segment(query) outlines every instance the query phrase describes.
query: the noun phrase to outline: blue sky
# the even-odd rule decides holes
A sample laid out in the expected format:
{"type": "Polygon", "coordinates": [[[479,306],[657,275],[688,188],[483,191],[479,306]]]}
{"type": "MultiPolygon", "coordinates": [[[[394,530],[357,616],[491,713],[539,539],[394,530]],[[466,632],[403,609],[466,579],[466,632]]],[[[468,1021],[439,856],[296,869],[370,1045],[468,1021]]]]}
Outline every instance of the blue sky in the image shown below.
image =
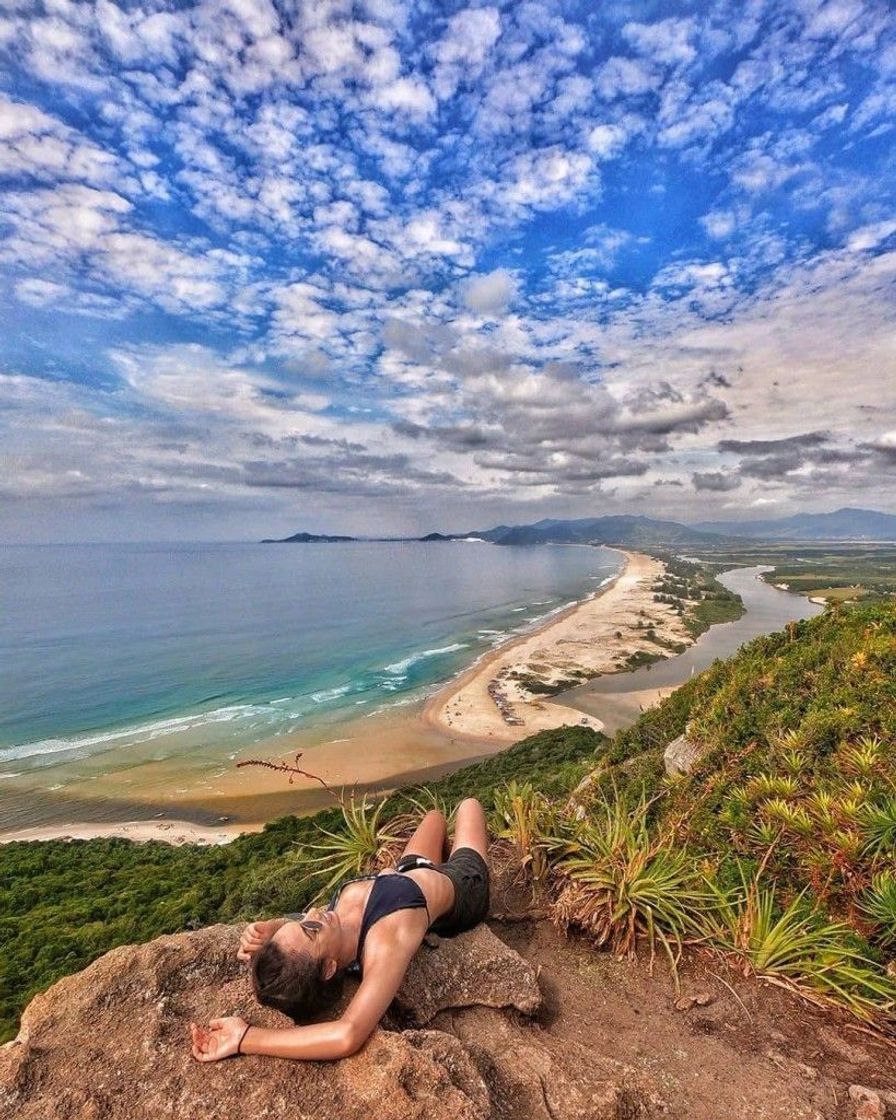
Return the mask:
{"type": "Polygon", "coordinates": [[[681,519],[773,516],[850,504],[896,509],[896,204],[896,18],[889,3],[857,0],[688,3],[308,3],[231,0],[171,4],[8,0],[0,8],[0,261],[0,434],[4,451],[0,532],[9,540],[251,537],[295,530],[422,532],[555,517],[634,512],[681,519]]]}

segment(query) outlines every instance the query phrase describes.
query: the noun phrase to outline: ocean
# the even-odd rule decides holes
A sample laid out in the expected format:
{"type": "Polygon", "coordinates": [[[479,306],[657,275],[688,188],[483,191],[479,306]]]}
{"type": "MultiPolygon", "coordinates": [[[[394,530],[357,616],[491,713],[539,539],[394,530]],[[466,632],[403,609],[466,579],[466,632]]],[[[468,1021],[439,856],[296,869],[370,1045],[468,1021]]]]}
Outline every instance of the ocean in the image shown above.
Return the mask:
{"type": "Polygon", "coordinates": [[[363,543],[269,546],[240,543],[8,546],[0,548],[0,781],[32,781],[52,791],[54,769],[71,776],[82,765],[97,773],[105,760],[176,758],[180,750],[234,759],[251,744],[294,731],[338,723],[418,699],[498,643],[594,591],[619,571],[621,556],[611,550],[578,546],[497,547],[486,543],[363,543]]]}

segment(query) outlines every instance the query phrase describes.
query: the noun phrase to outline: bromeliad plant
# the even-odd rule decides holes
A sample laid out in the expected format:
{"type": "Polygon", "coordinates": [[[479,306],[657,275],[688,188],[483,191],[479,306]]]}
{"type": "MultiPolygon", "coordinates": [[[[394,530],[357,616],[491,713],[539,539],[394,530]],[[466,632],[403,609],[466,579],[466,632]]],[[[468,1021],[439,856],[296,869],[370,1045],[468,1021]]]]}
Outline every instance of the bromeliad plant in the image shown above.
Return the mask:
{"type": "Polygon", "coordinates": [[[621,797],[604,794],[592,804],[590,817],[579,826],[574,850],[557,861],[556,869],[561,881],[560,891],[551,909],[552,920],[565,929],[575,926],[590,936],[596,944],[621,955],[633,956],[640,936],[648,942],[652,963],[658,940],[667,953],[677,981],[676,967],[684,938],[696,928],[699,916],[712,900],[693,869],[693,862],[684,849],[675,846],[670,835],[652,835],[647,821],[651,803],[643,799],[632,808],[621,797]]]}
{"type": "Polygon", "coordinates": [[[815,1002],[845,1006],[864,1021],[881,1022],[896,1014],[896,983],[853,946],[855,934],[845,923],[829,921],[807,901],[805,889],[786,905],[781,905],[776,894],[776,883],[764,880],[764,867],[751,877],[739,862],[740,883],[730,891],[708,882],[716,901],[715,907],[706,911],[703,924],[705,940],[734,960],[745,974],[751,974],[796,991],[815,1002]]]}
{"type": "Polygon", "coordinates": [[[864,805],[859,813],[859,823],[865,842],[865,850],[870,854],[881,856],[888,856],[891,860],[896,859],[896,794],[878,802],[864,805]]]}
{"type": "Polygon", "coordinates": [[[896,946],[896,872],[888,869],[875,876],[870,886],[860,900],[859,905],[860,909],[877,928],[879,941],[886,946],[896,946]]]}
{"type": "Polygon", "coordinates": [[[321,840],[303,849],[301,858],[315,873],[328,876],[315,897],[315,902],[327,896],[342,879],[362,874],[373,866],[379,854],[385,846],[400,843],[401,837],[395,819],[384,823],[380,821],[389,798],[373,803],[366,794],[358,801],[354,795],[340,805],[345,828],[335,831],[319,828],[321,840]],[[316,856],[307,857],[305,851],[318,852],[316,856]]]}
{"type": "Polygon", "coordinates": [[[496,839],[508,841],[524,875],[530,878],[536,891],[546,883],[551,858],[569,847],[572,819],[562,814],[559,807],[527,782],[523,784],[513,780],[494,792],[494,810],[491,817],[491,827],[496,839]]]}

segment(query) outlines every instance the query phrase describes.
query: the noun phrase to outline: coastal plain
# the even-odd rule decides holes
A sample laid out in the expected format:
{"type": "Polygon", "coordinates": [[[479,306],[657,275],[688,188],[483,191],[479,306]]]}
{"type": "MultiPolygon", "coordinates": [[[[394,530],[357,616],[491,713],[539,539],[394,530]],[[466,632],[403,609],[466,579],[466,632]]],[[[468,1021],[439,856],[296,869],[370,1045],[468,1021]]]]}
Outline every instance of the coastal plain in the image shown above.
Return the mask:
{"type": "MultiPolygon", "coordinates": [[[[665,572],[664,562],[641,553],[625,550],[621,572],[587,598],[552,616],[534,629],[499,645],[429,698],[341,726],[337,738],[326,741],[320,733],[301,732],[262,741],[237,761],[252,759],[300,766],[316,776],[289,775],[266,767],[233,765],[213,776],[185,777],[176,760],[148,761],[124,774],[97,775],[91,784],[90,799],[145,806],[157,818],[109,821],[81,820],[69,825],[54,821],[0,834],[0,841],[111,836],[176,843],[221,843],[285,813],[311,813],[333,801],[324,784],[332,789],[383,790],[436,777],[460,765],[490,755],[539,730],[573,724],[601,729],[603,721],[541,691],[577,685],[602,673],[617,672],[634,653],[661,648],[657,642],[683,647],[692,641],[676,612],[666,604],[654,601],[654,584],[665,572]]],[[[655,702],[671,690],[657,689],[649,699],[655,702]]]]}

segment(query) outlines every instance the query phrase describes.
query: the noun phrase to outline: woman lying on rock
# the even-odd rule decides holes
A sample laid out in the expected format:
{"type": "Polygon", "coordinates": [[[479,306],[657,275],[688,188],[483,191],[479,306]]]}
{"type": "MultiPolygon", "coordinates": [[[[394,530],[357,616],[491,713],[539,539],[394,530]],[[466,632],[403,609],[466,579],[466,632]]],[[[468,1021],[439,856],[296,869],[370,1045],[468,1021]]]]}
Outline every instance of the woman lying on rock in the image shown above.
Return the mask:
{"type": "Polygon", "coordinates": [[[236,1015],[212,1020],[208,1029],[191,1024],[193,1057],[206,1063],[242,1053],[308,1060],[340,1059],[361,1049],[394,998],[410,962],[428,931],[449,937],[474,927],[486,916],[489,902],[486,819],[480,802],[470,797],[458,806],[453,847],[447,862],[441,862],[448,843],[445,817],[435,809],[425,815],[394,869],[349,880],[336,891],[326,909],[314,908],[304,913],[250,924],[243,933],[237,958],[250,963],[253,987],[258,1000],[296,1020],[309,1019],[327,1002],[328,990],[344,972],[354,972],[363,978],[357,991],[339,1020],[284,1028],[255,1027],[236,1015]]]}

